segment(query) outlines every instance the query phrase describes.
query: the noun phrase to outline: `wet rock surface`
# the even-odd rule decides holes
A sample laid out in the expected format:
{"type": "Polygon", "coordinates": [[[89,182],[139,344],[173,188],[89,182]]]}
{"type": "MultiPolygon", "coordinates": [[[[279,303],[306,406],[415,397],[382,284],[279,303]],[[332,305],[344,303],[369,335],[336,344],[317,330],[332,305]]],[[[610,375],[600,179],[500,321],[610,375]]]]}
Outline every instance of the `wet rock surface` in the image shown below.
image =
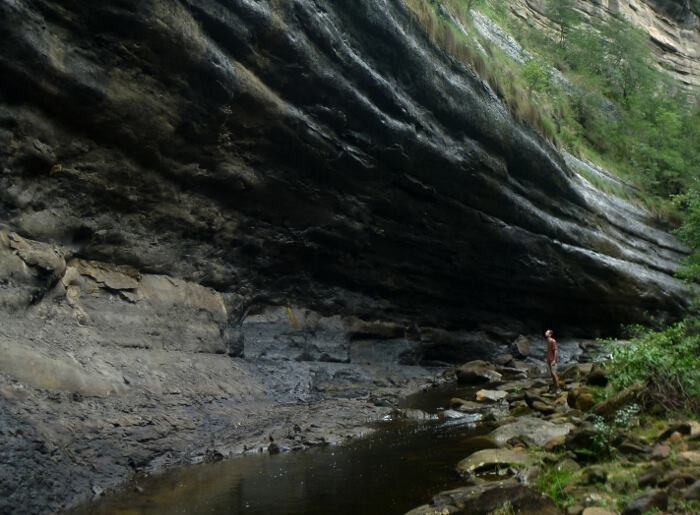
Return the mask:
{"type": "Polygon", "coordinates": [[[660,318],[678,316],[686,304],[685,287],[671,277],[686,250],[656,226],[652,215],[583,184],[553,147],[518,122],[479,79],[430,44],[401,1],[271,2],[164,1],[79,3],[1,1],[0,27],[6,36],[0,44],[0,221],[25,238],[62,246],[67,254],[183,279],[243,297],[238,316],[249,306],[296,304],[321,313],[447,328],[472,328],[480,324],[507,320],[538,330],[547,323],[584,329],[592,333],[642,319],[648,310],[660,318]]]}

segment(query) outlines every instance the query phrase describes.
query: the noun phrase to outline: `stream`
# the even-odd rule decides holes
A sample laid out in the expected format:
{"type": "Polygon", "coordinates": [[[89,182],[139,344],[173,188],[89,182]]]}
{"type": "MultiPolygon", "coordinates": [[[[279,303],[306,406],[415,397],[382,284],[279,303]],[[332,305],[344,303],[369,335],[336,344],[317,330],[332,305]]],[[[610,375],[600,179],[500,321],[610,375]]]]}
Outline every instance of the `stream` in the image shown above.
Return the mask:
{"type": "Polygon", "coordinates": [[[123,492],[108,496],[70,512],[74,515],[97,514],[240,514],[268,515],[273,513],[282,515],[345,514],[400,514],[428,501],[437,493],[463,484],[454,469],[458,461],[480,448],[482,439],[473,437],[486,433],[490,429],[470,416],[458,419],[436,418],[437,409],[447,406],[451,397],[469,397],[475,391],[473,387],[461,388],[450,385],[407,397],[401,407],[414,414],[421,410],[430,415],[421,420],[419,416],[378,422],[375,431],[346,445],[315,448],[307,451],[270,455],[263,453],[210,464],[195,465],[139,480],[139,492],[134,484],[123,492]]]}

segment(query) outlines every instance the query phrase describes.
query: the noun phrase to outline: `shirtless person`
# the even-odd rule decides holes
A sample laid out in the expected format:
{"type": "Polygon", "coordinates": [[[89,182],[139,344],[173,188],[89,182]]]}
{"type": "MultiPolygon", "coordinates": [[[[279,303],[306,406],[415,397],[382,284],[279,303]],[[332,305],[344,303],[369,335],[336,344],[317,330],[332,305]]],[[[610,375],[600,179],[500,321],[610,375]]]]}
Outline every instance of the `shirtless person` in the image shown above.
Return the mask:
{"type": "Polygon", "coordinates": [[[549,372],[553,381],[554,387],[556,392],[560,391],[560,383],[556,372],[556,368],[558,357],[558,348],[557,341],[553,338],[553,330],[549,329],[545,331],[545,336],[547,343],[547,355],[546,359],[549,372]]]}

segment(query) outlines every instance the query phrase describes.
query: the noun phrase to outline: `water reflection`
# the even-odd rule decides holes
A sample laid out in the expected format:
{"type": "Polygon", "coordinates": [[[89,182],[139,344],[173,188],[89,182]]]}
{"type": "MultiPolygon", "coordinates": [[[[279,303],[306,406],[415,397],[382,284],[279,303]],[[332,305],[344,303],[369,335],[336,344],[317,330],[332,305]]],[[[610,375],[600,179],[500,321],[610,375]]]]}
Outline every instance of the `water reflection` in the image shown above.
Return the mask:
{"type": "MultiPolygon", "coordinates": [[[[454,469],[457,462],[478,448],[472,437],[484,431],[476,428],[474,424],[457,424],[453,421],[394,421],[382,425],[376,433],[342,447],[317,448],[306,452],[270,456],[264,455],[248,456],[224,462],[189,467],[142,481],[143,493],[130,492],[110,497],[75,512],[79,514],[245,514],[258,515],[281,514],[291,515],[364,514],[399,514],[427,501],[437,492],[462,484],[454,469]]],[[[408,399],[409,403],[419,407],[415,399],[408,399]]],[[[452,397],[458,393],[452,391],[444,394],[452,397]]],[[[436,404],[432,400],[428,402],[433,409],[436,404]]]]}

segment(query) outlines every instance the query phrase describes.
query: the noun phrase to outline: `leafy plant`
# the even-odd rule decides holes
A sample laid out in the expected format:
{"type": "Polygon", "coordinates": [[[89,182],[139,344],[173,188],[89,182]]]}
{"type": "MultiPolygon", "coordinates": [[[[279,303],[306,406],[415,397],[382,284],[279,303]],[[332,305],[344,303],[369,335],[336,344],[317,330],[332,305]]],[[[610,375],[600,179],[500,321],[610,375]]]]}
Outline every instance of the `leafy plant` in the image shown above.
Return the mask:
{"type": "Polygon", "coordinates": [[[700,407],[700,321],[696,319],[689,319],[675,324],[662,331],[657,331],[635,328],[636,335],[627,345],[615,345],[611,350],[612,359],[605,364],[612,384],[615,389],[622,389],[636,382],[643,382],[647,386],[644,397],[647,404],[659,404],[668,408],[683,411],[697,412],[700,407]]]}
{"type": "Polygon", "coordinates": [[[599,459],[606,459],[610,457],[614,454],[615,450],[613,443],[616,435],[614,429],[607,423],[603,417],[595,415],[593,421],[593,427],[595,431],[595,434],[592,439],[591,456],[599,459]]]}

